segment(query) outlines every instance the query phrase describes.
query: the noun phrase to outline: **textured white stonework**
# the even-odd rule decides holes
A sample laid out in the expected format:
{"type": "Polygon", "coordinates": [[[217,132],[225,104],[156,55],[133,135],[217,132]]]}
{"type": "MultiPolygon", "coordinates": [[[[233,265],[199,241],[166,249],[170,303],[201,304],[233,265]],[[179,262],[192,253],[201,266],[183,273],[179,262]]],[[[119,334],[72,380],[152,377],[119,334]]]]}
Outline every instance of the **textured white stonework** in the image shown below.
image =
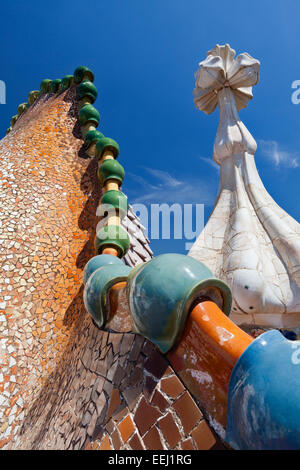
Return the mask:
{"type": "Polygon", "coordinates": [[[255,163],[254,156],[257,146],[254,139],[239,118],[237,111],[245,106],[252,97],[252,86],[258,82],[259,62],[244,52],[234,59],[235,53],[228,45],[222,46],[217,45],[213,50],[208,52],[206,60],[200,63],[196,76],[196,88],[194,92],[194,99],[196,107],[209,114],[219,105],[220,121],[215,141],[213,158],[220,166],[220,184],[217,199],[211,215],[205,227],[191,249],[189,255],[205,263],[215,275],[228,283],[233,292],[233,302],[231,317],[238,324],[244,323],[276,327],[300,327],[300,225],[282,209],[275,202],[267,192],[259,176],[255,163]]]}

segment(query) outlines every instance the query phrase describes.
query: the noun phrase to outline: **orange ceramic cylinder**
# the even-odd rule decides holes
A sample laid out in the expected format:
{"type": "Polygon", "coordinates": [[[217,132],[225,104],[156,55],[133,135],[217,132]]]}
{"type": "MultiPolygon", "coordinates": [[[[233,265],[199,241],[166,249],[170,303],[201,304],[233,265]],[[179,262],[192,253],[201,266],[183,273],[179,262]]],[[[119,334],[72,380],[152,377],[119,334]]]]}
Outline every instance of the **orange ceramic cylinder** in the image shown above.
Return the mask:
{"type": "Polygon", "coordinates": [[[219,435],[225,434],[227,418],[227,398],[229,381],[232,371],[237,360],[253,339],[233,323],[219,308],[213,301],[205,301],[195,306],[188,317],[182,337],[176,346],[167,355],[172,366],[189,390],[197,400],[215,425],[219,435]]]}
{"type": "Polygon", "coordinates": [[[108,254],[114,256],[118,256],[118,251],[114,248],[104,248],[102,252],[102,254],[108,254]]]}
{"type": "Polygon", "coordinates": [[[224,314],[214,302],[210,301],[204,301],[195,306],[190,315],[191,317],[214,344],[216,348],[220,348],[228,357],[228,361],[234,365],[240,356],[253,340],[253,338],[243,331],[224,314]]]}

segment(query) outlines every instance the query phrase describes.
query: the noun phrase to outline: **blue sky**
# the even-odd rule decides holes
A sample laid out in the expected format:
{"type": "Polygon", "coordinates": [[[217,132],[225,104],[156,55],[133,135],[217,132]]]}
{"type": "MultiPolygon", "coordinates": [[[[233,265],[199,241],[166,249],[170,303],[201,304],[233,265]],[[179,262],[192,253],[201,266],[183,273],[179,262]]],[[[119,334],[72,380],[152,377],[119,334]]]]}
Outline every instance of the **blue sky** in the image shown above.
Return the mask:
{"type": "MultiPolygon", "coordinates": [[[[292,82],[300,78],[300,44],[299,25],[300,3],[295,0],[214,1],[186,0],[62,0],[58,3],[16,0],[1,5],[1,60],[0,79],[5,81],[7,88],[7,103],[0,106],[0,130],[2,137],[19,104],[25,101],[30,90],[37,89],[43,78],[60,78],[70,73],[79,65],[86,65],[94,71],[99,95],[95,104],[101,115],[99,130],[118,141],[121,150],[119,159],[126,172],[123,188],[131,202],[162,203],[205,203],[205,220],[209,216],[218,188],[219,171],[212,163],[212,149],[218,122],[218,112],[208,116],[196,110],[193,103],[194,74],[198,63],[214,45],[228,43],[239,53],[246,51],[261,61],[260,82],[253,90],[254,98],[240,116],[258,143],[256,163],[266,188],[279,205],[300,221],[299,192],[300,160],[300,105],[292,105],[292,82]]],[[[152,247],[156,254],[169,251],[185,252],[185,240],[152,240],[152,247]]]]}

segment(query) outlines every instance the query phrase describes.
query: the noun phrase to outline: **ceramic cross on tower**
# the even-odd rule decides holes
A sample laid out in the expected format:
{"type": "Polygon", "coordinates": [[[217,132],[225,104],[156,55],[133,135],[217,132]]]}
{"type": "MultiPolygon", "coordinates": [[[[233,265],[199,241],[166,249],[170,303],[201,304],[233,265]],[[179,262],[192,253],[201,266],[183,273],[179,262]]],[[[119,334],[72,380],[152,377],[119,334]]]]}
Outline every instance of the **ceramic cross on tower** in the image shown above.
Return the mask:
{"type": "Polygon", "coordinates": [[[248,151],[254,154],[256,150],[256,144],[253,138],[239,118],[237,111],[246,107],[249,100],[253,98],[252,91],[252,86],[258,84],[260,62],[246,53],[241,54],[235,58],[235,51],[227,44],[224,46],[216,45],[212,50],[207,53],[207,58],[203,61],[199,63],[199,68],[195,75],[196,81],[196,87],[194,91],[194,101],[197,108],[208,114],[214,111],[217,105],[219,105],[220,117],[220,122],[214,146],[214,160],[218,163],[229,155],[239,154],[244,151],[248,151]]]}
{"type": "Polygon", "coordinates": [[[231,286],[233,297],[232,318],[238,323],[248,323],[265,326],[286,327],[300,327],[300,225],[275,203],[266,190],[259,176],[255,163],[254,156],[257,146],[254,139],[239,118],[238,111],[246,106],[252,97],[252,86],[258,83],[259,75],[259,61],[244,53],[234,58],[235,52],[229,45],[217,46],[207,53],[207,58],[201,62],[195,76],[196,80],[196,87],[194,91],[194,101],[197,108],[209,114],[219,105],[220,120],[214,146],[213,158],[220,166],[220,186],[216,202],[209,220],[193,246],[189,254],[207,265],[217,277],[227,282],[231,286]]]}

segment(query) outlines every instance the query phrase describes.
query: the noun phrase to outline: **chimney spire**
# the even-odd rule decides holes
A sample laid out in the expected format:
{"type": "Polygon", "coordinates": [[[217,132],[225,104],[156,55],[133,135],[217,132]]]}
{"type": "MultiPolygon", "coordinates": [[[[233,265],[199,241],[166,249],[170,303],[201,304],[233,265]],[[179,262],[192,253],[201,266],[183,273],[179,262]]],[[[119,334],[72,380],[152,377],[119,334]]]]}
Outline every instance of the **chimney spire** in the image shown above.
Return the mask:
{"type": "Polygon", "coordinates": [[[197,108],[209,115],[219,105],[220,120],[214,146],[213,158],[220,166],[220,183],[218,196],[210,218],[189,253],[193,257],[205,263],[215,275],[228,283],[232,290],[233,302],[231,313],[232,319],[240,324],[244,323],[276,327],[300,327],[300,225],[282,209],[275,202],[267,192],[261,180],[256,167],[254,157],[257,145],[253,137],[239,118],[238,111],[246,107],[252,96],[252,86],[258,83],[260,62],[244,52],[235,58],[235,51],[227,44],[223,46],[217,45],[207,53],[207,58],[201,62],[195,75],[196,85],[194,92],[194,101],[197,108]]]}
{"type": "Polygon", "coordinates": [[[207,114],[209,114],[214,111],[217,105],[219,106],[220,121],[214,145],[214,151],[213,158],[219,165],[222,160],[231,155],[241,154],[243,152],[254,154],[257,147],[256,142],[240,119],[238,113],[239,110],[245,108],[252,97],[252,87],[258,83],[260,62],[246,53],[241,54],[235,58],[235,51],[227,44],[223,46],[217,45],[207,53],[207,58],[203,61],[199,63],[199,68],[195,75],[196,81],[196,87],[194,91],[194,102],[196,107],[207,114]]]}

